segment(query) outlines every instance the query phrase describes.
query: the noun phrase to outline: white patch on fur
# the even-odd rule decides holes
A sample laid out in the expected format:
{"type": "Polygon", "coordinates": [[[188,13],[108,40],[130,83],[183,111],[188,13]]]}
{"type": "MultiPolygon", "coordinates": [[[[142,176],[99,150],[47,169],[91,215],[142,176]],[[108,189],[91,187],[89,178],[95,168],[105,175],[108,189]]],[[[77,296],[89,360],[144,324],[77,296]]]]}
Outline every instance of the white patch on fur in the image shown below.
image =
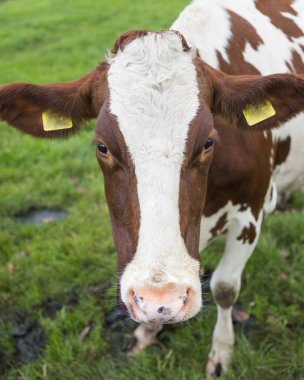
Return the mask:
{"type": "Polygon", "coordinates": [[[290,148],[290,152],[288,155],[287,160],[277,167],[274,172],[274,178],[278,191],[281,195],[283,192],[288,199],[295,190],[304,190],[304,152],[303,148],[304,138],[304,115],[303,113],[286,123],[278,129],[272,131],[274,140],[283,141],[290,137],[291,141],[290,148]]]}
{"type": "Polygon", "coordinates": [[[224,309],[217,305],[217,321],[215,327],[213,331],[212,342],[212,347],[210,352],[208,356],[208,362],[206,368],[206,375],[208,379],[213,379],[218,365],[219,363],[221,365],[222,375],[227,372],[233,350],[234,340],[234,332],[232,320],[232,307],[224,309]]]}
{"type": "MultiPolygon", "coordinates": [[[[227,228],[229,234],[230,229],[235,227],[236,223],[240,229],[239,235],[244,227],[249,227],[251,222],[254,226],[258,226],[258,222],[253,215],[250,207],[243,207],[245,208],[244,212],[239,209],[243,208],[241,204],[237,205],[233,205],[230,200],[225,206],[220,209],[214,214],[208,217],[203,216],[201,221],[200,244],[199,250],[204,249],[213,238],[211,231],[216,225],[218,221],[223,215],[227,214],[227,222],[221,230],[226,230],[227,228]]],[[[265,203],[268,203],[267,196],[265,198],[265,203]]]]}
{"type": "MultiPolygon", "coordinates": [[[[291,62],[293,49],[298,53],[304,61],[304,54],[299,45],[304,43],[304,36],[290,40],[284,33],[270,22],[269,18],[257,10],[254,0],[243,0],[239,1],[231,0],[196,0],[185,9],[171,27],[171,29],[179,30],[193,47],[197,48],[203,60],[217,69],[219,65],[216,52],[220,52],[223,58],[229,63],[229,59],[226,52],[231,36],[231,22],[228,10],[237,14],[249,22],[253,26],[264,41],[256,51],[248,42],[243,53],[245,61],[249,63],[259,70],[264,75],[279,72],[289,72],[288,63],[292,66],[291,62]]],[[[297,17],[288,13],[283,13],[283,15],[293,20],[304,33],[304,9],[302,0],[297,0],[292,5],[297,12],[297,17]]]]}
{"type": "Polygon", "coordinates": [[[135,287],[154,285],[153,276],[157,275],[161,277],[160,287],[169,282],[193,287],[197,293],[193,308],[193,316],[201,306],[200,296],[199,263],[189,256],[180,231],[179,194],[180,174],[189,127],[199,108],[199,93],[192,51],[184,52],[180,37],[171,31],[162,33],[150,33],[144,37],[135,39],[110,59],[110,66],[108,74],[108,81],[110,93],[110,110],[117,117],[118,126],[122,133],[135,167],[140,211],[140,224],[138,246],[134,258],[127,266],[121,279],[121,299],[127,304],[127,292],[135,287]]]}
{"type": "MultiPolygon", "coordinates": [[[[263,216],[263,210],[261,210],[257,219],[252,215],[250,207],[242,212],[238,211],[240,205],[234,206],[230,201],[223,209],[219,210],[222,215],[227,211],[229,216],[228,223],[228,232],[226,240],[225,252],[211,278],[210,286],[213,292],[219,283],[224,283],[231,286],[234,290],[237,296],[241,286],[241,277],[244,267],[251,256],[257,243],[260,233],[263,216]],[[248,227],[250,223],[254,223],[256,234],[253,243],[244,242],[238,238],[242,232],[244,227],[248,227]]],[[[218,363],[220,363],[225,371],[229,363],[233,347],[234,339],[234,333],[232,323],[231,314],[232,308],[225,309],[217,304],[217,321],[213,332],[212,347],[209,356],[209,360],[206,369],[207,373],[212,373],[218,363]]],[[[204,229],[204,224],[202,220],[202,232],[204,229]]]]}
{"type": "Polygon", "coordinates": [[[219,65],[218,63],[217,51],[221,53],[221,54],[226,61],[229,61],[226,50],[231,36],[231,24],[229,15],[221,3],[216,0],[205,0],[201,1],[195,1],[184,9],[171,27],[172,30],[177,30],[183,34],[189,44],[198,50],[203,60],[217,69],[219,65]]]}
{"type": "Polygon", "coordinates": [[[247,210],[241,213],[238,211],[234,218],[230,220],[228,234],[226,240],[226,245],[224,254],[211,279],[211,289],[215,288],[217,283],[224,282],[233,285],[237,292],[239,291],[241,284],[241,275],[245,265],[253,252],[259,237],[261,229],[261,225],[263,217],[263,208],[260,212],[257,221],[252,214],[250,207],[247,210]],[[242,239],[238,239],[244,228],[249,226],[250,223],[254,224],[256,233],[253,243],[243,242],[242,239]]]}
{"type": "Polygon", "coordinates": [[[277,203],[278,197],[277,188],[273,178],[270,181],[269,185],[265,198],[265,200],[263,208],[265,212],[266,213],[270,213],[274,211],[277,203]]]}
{"type": "Polygon", "coordinates": [[[289,72],[288,63],[292,68],[292,52],[296,51],[304,61],[304,54],[299,44],[304,42],[304,37],[289,39],[280,29],[275,27],[269,20],[269,18],[265,16],[256,9],[250,16],[248,13],[238,13],[243,17],[250,21],[251,23],[263,40],[263,44],[259,45],[256,51],[248,42],[246,45],[244,55],[245,60],[257,68],[262,75],[268,75],[277,72],[289,72]]]}

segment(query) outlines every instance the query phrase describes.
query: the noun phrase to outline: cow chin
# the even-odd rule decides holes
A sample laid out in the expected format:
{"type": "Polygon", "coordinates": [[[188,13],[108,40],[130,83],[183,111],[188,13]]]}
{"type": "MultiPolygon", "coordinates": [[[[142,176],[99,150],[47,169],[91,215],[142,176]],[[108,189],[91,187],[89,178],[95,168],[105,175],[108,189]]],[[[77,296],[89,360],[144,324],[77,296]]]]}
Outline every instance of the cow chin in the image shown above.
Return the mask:
{"type": "Polygon", "coordinates": [[[201,286],[199,274],[199,262],[188,256],[188,260],[181,265],[159,265],[155,266],[135,260],[128,264],[121,278],[120,286],[121,292],[121,298],[128,311],[131,318],[135,321],[140,323],[159,324],[171,324],[185,321],[194,316],[199,312],[202,306],[201,286]]]}

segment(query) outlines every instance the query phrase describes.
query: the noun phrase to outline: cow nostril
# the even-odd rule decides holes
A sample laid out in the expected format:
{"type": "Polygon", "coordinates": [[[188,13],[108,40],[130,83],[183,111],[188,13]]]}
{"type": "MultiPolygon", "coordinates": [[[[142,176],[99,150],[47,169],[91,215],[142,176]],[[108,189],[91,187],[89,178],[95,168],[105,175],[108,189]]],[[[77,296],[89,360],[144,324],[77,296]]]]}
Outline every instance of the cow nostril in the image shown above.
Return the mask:
{"type": "Polygon", "coordinates": [[[161,306],[163,307],[161,307],[158,309],[158,313],[162,314],[165,310],[165,307],[161,306]]]}
{"type": "Polygon", "coordinates": [[[183,302],[182,303],[185,305],[188,300],[191,299],[192,292],[191,288],[188,288],[185,293],[180,296],[179,295],[179,299],[183,302]]]}
{"type": "Polygon", "coordinates": [[[144,299],[142,298],[144,297],[138,296],[134,293],[134,297],[133,297],[136,304],[139,305],[137,304],[142,303],[144,299]]]}

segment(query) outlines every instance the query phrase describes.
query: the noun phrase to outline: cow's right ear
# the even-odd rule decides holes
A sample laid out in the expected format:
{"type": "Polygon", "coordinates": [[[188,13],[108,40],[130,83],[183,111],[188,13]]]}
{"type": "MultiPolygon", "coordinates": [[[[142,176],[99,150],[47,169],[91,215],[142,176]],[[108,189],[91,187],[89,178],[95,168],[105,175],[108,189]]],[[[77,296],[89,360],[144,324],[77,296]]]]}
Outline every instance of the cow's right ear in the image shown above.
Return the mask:
{"type": "Polygon", "coordinates": [[[39,137],[53,138],[64,137],[78,131],[83,122],[96,118],[103,103],[106,96],[107,87],[106,84],[106,78],[107,64],[102,64],[90,73],[72,82],[39,85],[24,83],[16,83],[0,86],[0,119],[6,122],[17,129],[32,136],[39,137]]]}

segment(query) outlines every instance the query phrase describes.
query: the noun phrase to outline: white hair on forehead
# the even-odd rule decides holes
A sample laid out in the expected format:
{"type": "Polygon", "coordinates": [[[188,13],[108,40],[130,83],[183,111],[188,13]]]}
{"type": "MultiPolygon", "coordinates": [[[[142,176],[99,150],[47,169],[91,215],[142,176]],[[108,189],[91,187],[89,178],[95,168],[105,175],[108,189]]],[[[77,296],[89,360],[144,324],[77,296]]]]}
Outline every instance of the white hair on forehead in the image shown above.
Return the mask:
{"type": "Polygon", "coordinates": [[[140,211],[140,223],[137,249],[133,259],[126,268],[121,280],[122,298],[125,302],[127,292],[134,282],[152,278],[155,273],[164,270],[169,282],[177,282],[181,276],[189,281],[189,285],[199,293],[200,289],[198,272],[199,262],[190,257],[181,234],[179,208],[180,173],[183,162],[188,134],[191,122],[198,112],[199,106],[199,92],[196,68],[193,61],[193,51],[186,49],[181,36],[172,30],[147,34],[131,41],[110,58],[108,74],[109,97],[110,112],[117,117],[118,127],[122,134],[134,165],[137,182],[137,188],[140,211]]]}
{"type": "MultiPolygon", "coordinates": [[[[135,38],[110,58],[110,67],[108,73],[108,79],[110,87],[110,100],[113,107],[117,97],[113,97],[113,93],[119,93],[119,113],[127,113],[129,118],[139,116],[143,122],[142,116],[149,116],[162,125],[166,124],[176,125],[184,119],[175,109],[175,105],[184,109],[184,113],[189,114],[186,109],[190,105],[190,109],[194,105],[193,94],[197,88],[195,68],[193,62],[193,50],[185,51],[182,38],[177,32],[171,31],[163,32],[150,32],[146,35],[135,38]]],[[[123,123],[119,123],[124,130],[123,123]]]]}
{"type": "Polygon", "coordinates": [[[147,35],[140,36],[127,44],[123,48],[118,50],[116,54],[111,53],[111,52],[106,55],[106,60],[110,65],[123,54],[126,66],[130,66],[137,65],[132,69],[138,69],[138,65],[146,68],[147,63],[153,62],[155,68],[159,66],[173,62],[180,57],[181,53],[185,53],[194,57],[196,53],[193,48],[186,51],[182,40],[182,36],[177,32],[172,30],[167,31],[157,32],[148,32],[147,35]]]}

